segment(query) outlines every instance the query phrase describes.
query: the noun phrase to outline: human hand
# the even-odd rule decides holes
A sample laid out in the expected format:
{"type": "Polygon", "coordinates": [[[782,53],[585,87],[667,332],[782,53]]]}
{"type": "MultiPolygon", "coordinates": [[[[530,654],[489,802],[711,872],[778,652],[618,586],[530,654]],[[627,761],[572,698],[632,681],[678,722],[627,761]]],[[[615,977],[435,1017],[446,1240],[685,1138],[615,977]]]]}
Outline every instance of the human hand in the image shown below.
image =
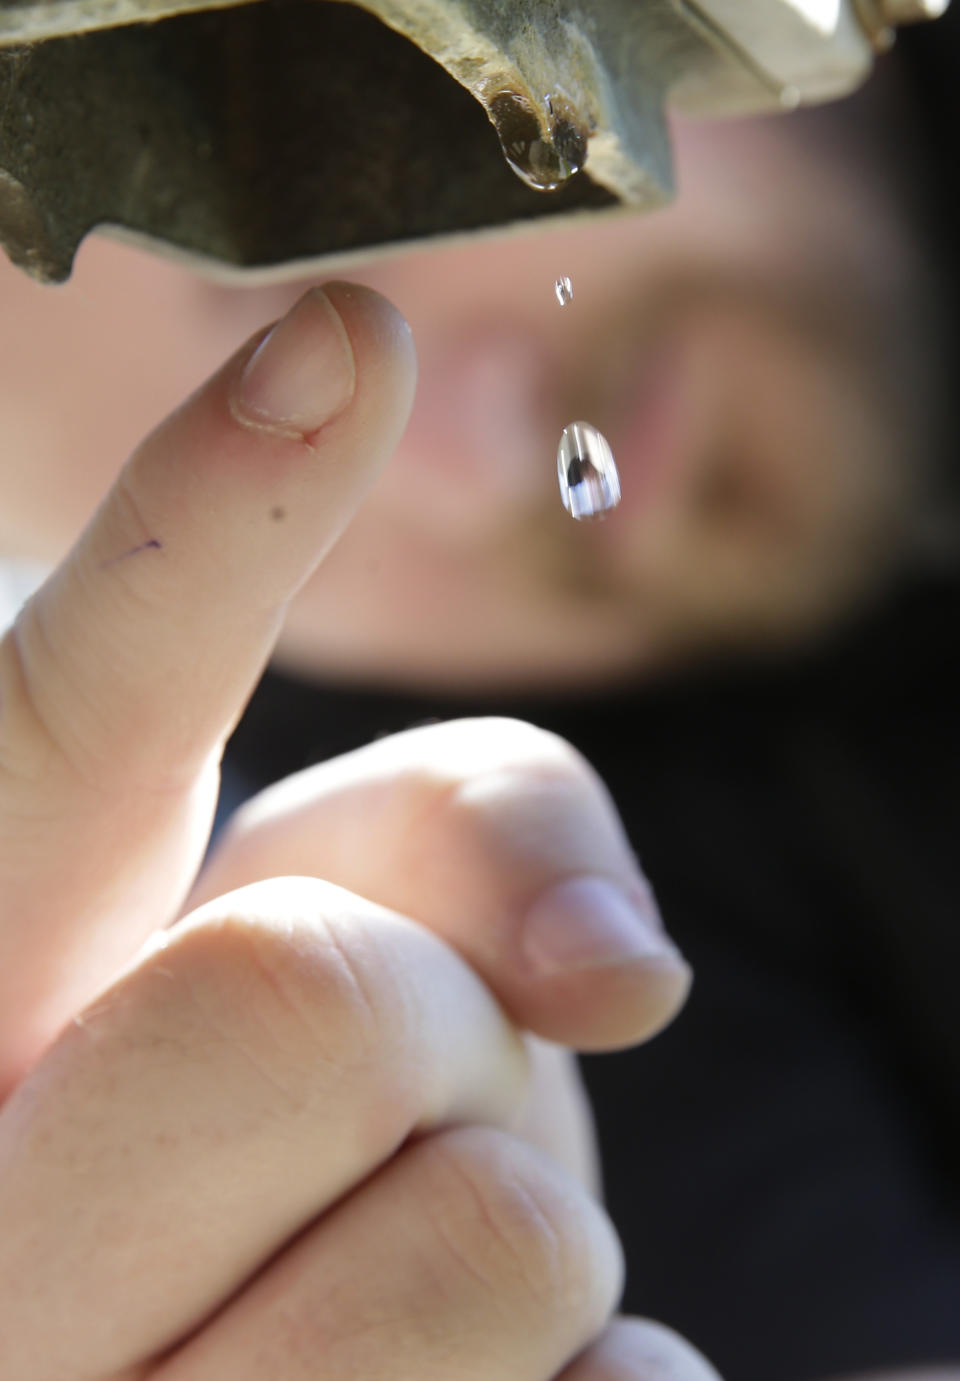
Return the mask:
{"type": "MultiPolygon", "coordinates": [[[[412,356],[401,325],[383,300],[355,289],[331,288],[357,365],[353,402],[323,427],[303,407],[294,426],[239,424],[230,403],[252,343],[140,447],[74,553],[29,606],[0,651],[0,1068],[5,1099],[0,1127],[0,1381],[212,1381],[212,1377],[416,1374],[554,1376],[586,1345],[569,1374],[582,1381],[642,1375],[638,1334],[683,1377],[707,1374],[674,1337],[639,1323],[617,1324],[595,1343],[619,1290],[619,1255],[609,1224],[586,1193],[509,1131],[524,1100],[523,1043],[470,966],[423,926],[311,878],[275,881],[212,902],[167,933],[206,843],[220,747],[268,653],[286,602],[343,525],[401,430],[412,385],[412,356]],[[163,943],[133,956],[145,934],[159,930],[163,943]],[[628,1331],[630,1360],[615,1359],[628,1331]]],[[[336,373],[320,337],[328,307],[313,293],[290,321],[298,354],[277,376],[288,387],[311,353],[318,370],[307,404],[336,373]]]]}
{"type": "Polygon", "coordinates": [[[609,1050],[646,1040],[673,1017],[686,997],[690,971],[662,928],[655,902],[608,793],[596,773],[568,743],[527,723],[490,717],[415,728],[303,771],[261,792],[233,815],[188,900],[191,907],[254,882],[286,874],[320,877],[417,920],[458,950],[487,984],[517,1028],[549,1039],[526,1039],[534,1076],[516,1128],[598,1193],[600,1184],[591,1120],[571,1050],[609,1050]]]}
{"type": "Polygon", "coordinates": [[[339,535],[395,446],[407,421],[415,381],[415,354],[406,323],[382,297],[363,289],[335,284],[306,294],[260,352],[267,330],[258,333],[138,447],[68,558],[27,605],[0,645],[0,1100],[33,1063],[55,1033],[117,973],[145,938],[175,917],[204,854],[217,792],[220,751],[270,653],[289,601],[339,535]],[[283,421],[267,417],[270,386],[283,421]]]}

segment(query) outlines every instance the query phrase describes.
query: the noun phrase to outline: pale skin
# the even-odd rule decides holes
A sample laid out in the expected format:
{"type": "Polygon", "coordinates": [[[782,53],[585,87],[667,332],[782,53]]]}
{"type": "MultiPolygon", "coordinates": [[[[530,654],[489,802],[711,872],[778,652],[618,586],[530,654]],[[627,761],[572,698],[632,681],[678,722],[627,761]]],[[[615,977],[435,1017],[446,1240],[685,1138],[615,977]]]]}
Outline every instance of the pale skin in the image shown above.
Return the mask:
{"type": "MultiPolygon", "coordinates": [[[[598,1170],[589,1120],[567,1051],[616,1049],[650,1037],[679,1011],[690,983],[603,786],[567,744],[514,721],[483,721],[415,731],[287,781],[244,808],[199,883],[222,745],[279,636],[289,664],[386,673],[393,652],[368,587],[352,577],[397,515],[393,569],[407,546],[426,553],[425,586],[471,574],[513,496],[494,483],[461,503],[462,484],[433,484],[435,504],[403,503],[422,457],[401,454],[416,372],[411,334],[394,307],[364,287],[334,285],[304,297],[256,374],[246,372],[264,328],[136,449],[94,519],[0,647],[0,1222],[0,1381],[203,1381],[339,1377],[533,1381],[707,1381],[715,1373],[691,1346],[658,1324],[615,1317],[622,1265],[614,1230],[598,1204],[598,1170]],[[633,914],[633,952],[615,959],[581,947],[564,970],[546,967],[525,922],[546,915],[563,937],[600,880],[616,888],[633,914]],[[330,613],[338,589],[351,599],[348,619],[330,613]],[[402,467],[378,478],[399,446],[402,467]]],[[[73,505],[53,490],[57,446],[37,451],[46,488],[11,466],[22,551],[60,558],[96,466],[73,470],[73,505]]],[[[623,555],[592,652],[611,673],[633,665],[651,642],[632,639],[620,592],[634,569],[623,555]]],[[[409,681],[442,680],[448,629],[442,621],[398,672],[409,681]]],[[[676,519],[701,448],[677,441],[661,500],[676,519]]],[[[540,647],[540,679],[576,679],[559,622],[540,647]]],[[[550,614],[516,547],[505,556],[525,612],[550,614]]],[[[512,629],[491,619],[491,681],[517,650],[512,629]]],[[[711,398],[699,391],[698,422],[710,432],[711,398]]],[[[864,419],[844,414],[845,445],[864,419]]],[[[131,419],[120,409],[108,421],[119,434],[131,419]]],[[[789,335],[781,362],[802,347],[789,335]]]]}
{"type": "Polygon", "coordinates": [[[220,1377],[396,1376],[399,1356],[408,1375],[588,1379],[645,1376],[655,1364],[702,1381],[710,1367],[670,1331],[636,1321],[612,1321],[623,1269],[615,1235],[595,1200],[590,1137],[569,1071],[526,1051],[522,1028],[591,1048],[630,1044],[669,1020],[683,1000],[690,974],[660,929],[654,905],[603,789],[566,745],[511,720],[452,727],[378,745],[251,811],[228,839],[207,883],[217,896],[174,926],[207,839],[220,747],[275,640],[285,604],[350,515],[397,440],[413,391],[411,337],[390,304],[366,290],[340,287],[306,297],[285,344],[284,370],[327,357],[328,373],[305,402],[337,409],[333,420],[272,426],[236,400],[252,341],[138,449],[72,555],[26,609],[0,651],[3,871],[0,1173],[0,1376],[5,1381],[213,1381],[220,1377]],[[637,907],[639,956],[614,966],[544,974],[522,955],[522,916],[581,873],[618,885],[637,907]],[[282,543],[268,512],[287,508],[282,543]],[[349,820],[370,822],[361,846],[349,820]],[[136,952],[159,929],[163,943],[136,952]],[[332,359],[346,345],[348,370],[332,359]]]}

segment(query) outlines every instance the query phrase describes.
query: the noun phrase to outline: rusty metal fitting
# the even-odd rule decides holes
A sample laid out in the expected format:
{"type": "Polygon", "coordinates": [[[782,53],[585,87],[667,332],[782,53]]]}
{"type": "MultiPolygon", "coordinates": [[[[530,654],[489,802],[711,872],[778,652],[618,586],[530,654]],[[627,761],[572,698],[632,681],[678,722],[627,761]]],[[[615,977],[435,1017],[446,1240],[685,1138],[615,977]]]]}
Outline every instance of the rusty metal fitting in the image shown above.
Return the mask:
{"type": "Polygon", "coordinates": [[[875,51],[881,53],[888,51],[895,41],[895,29],[900,26],[939,18],[948,8],[949,0],[855,0],[855,9],[862,25],[875,51]]]}
{"type": "Polygon", "coordinates": [[[673,194],[667,111],[709,116],[771,110],[840,96],[862,82],[873,62],[869,33],[883,31],[924,0],[857,0],[835,0],[827,17],[815,0],[550,0],[262,0],[232,5],[226,0],[0,0],[0,242],[12,260],[41,281],[66,279],[79,242],[98,227],[185,259],[213,277],[294,277],[391,246],[563,217],[659,205],[673,194]]]}

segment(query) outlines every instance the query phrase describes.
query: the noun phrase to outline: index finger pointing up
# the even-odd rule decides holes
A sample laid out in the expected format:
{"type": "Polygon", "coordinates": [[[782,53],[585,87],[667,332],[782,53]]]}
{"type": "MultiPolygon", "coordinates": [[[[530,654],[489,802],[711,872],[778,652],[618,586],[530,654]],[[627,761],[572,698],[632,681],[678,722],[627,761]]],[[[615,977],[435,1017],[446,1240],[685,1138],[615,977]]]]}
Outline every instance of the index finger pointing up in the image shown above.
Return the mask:
{"type": "Polygon", "coordinates": [[[140,445],[66,561],[28,604],[0,646],[0,1098],[59,1028],[122,965],[144,936],[173,916],[202,855],[215,798],[218,755],[270,652],[288,601],[334,542],[400,437],[412,399],[416,362],[407,326],[388,302],[369,290],[339,284],[309,291],[273,331],[254,338],[140,445]]]}

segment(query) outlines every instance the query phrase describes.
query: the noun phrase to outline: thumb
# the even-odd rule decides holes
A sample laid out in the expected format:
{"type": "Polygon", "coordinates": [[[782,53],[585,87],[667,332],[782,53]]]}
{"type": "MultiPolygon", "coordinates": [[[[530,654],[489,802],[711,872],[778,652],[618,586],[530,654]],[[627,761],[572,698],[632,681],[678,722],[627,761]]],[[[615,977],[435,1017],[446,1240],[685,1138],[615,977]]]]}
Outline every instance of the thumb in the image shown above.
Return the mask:
{"type": "Polygon", "coordinates": [[[412,401],[415,366],[409,330],[394,309],[374,292],[339,284],[309,291],[271,333],[261,332],[140,445],[70,555],[28,605],[0,647],[0,1078],[29,1061],[64,1021],[94,994],[151,930],[168,923],[188,887],[205,846],[220,750],[271,651],[287,602],[334,542],[399,439],[412,401]]]}
{"type": "Polygon", "coordinates": [[[690,990],[691,970],[670,939],[610,795],[591,765],[564,740],[524,722],[491,718],[454,721],[407,730],[294,775],[260,793],[238,811],[199,878],[189,906],[262,879],[291,873],[322,877],[414,919],[456,948],[488,985],[517,1026],[581,1051],[613,1050],[652,1037],[675,1017],[690,990]]]}

